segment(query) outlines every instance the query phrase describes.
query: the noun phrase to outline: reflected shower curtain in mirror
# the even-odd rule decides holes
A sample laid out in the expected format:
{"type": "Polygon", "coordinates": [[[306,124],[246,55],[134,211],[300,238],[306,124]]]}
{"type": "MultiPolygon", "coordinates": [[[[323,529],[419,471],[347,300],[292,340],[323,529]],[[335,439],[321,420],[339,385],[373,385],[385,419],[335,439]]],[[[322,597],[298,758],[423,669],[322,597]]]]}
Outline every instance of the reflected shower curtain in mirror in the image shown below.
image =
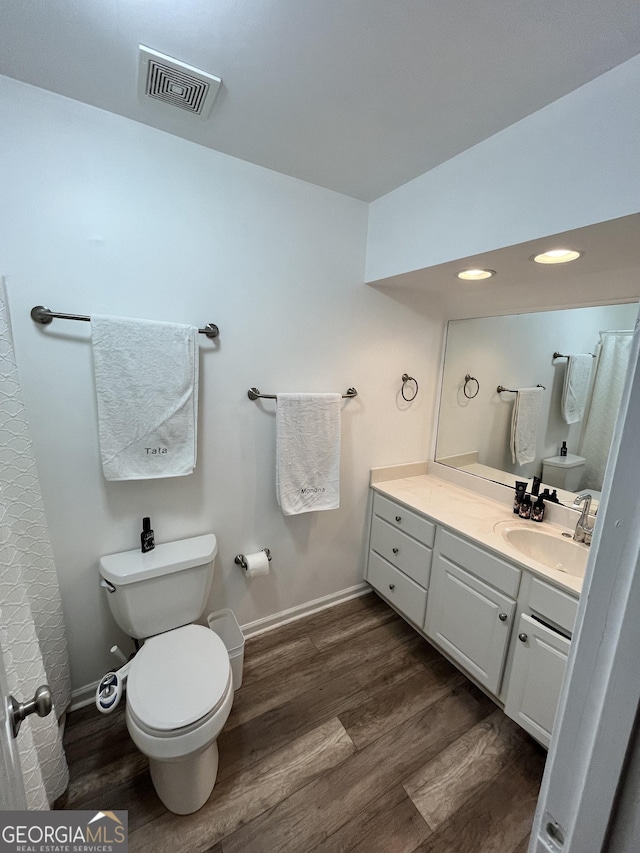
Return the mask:
{"type": "Polygon", "coordinates": [[[0,277],[0,644],[11,693],[22,702],[31,700],[38,686],[48,682],[53,694],[54,711],[44,719],[32,714],[23,723],[17,740],[29,809],[47,809],[68,785],[68,773],[58,721],[69,703],[70,684],[67,648],[59,589],[15,357],[4,283],[0,277]]]}
{"type": "Polygon", "coordinates": [[[606,331],[600,333],[600,348],[590,407],[579,452],[586,460],[583,489],[601,490],[614,428],[617,419],[629,357],[633,331],[606,331]]]}

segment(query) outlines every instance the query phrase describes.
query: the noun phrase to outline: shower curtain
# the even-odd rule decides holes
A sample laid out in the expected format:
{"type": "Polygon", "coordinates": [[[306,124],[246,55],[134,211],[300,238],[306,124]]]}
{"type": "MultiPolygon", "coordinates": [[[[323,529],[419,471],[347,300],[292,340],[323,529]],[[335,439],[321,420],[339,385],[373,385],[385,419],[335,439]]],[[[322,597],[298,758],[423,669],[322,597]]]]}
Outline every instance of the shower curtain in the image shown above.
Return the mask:
{"type": "Polygon", "coordinates": [[[601,490],[615,424],[617,419],[633,336],[633,331],[608,331],[600,333],[600,350],[589,411],[579,452],[586,459],[583,489],[601,490]]]}
{"type": "Polygon", "coordinates": [[[70,682],[67,649],[60,595],[15,358],[4,282],[0,276],[0,644],[11,693],[20,701],[29,701],[39,685],[48,683],[53,693],[54,711],[43,719],[31,714],[23,723],[17,741],[29,809],[47,809],[68,785],[68,772],[61,739],[62,731],[59,721],[70,700],[70,682]]]}

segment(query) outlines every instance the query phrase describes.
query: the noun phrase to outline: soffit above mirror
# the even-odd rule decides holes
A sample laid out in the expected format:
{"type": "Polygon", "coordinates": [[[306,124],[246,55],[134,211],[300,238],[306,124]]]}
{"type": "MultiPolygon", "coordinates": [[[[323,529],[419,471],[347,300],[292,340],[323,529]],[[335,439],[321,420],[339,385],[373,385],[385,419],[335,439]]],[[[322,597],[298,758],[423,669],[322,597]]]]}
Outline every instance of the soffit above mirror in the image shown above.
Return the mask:
{"type": "Polygon", "coordinates": [[[396,288],[440,295],[444,317],[457,319],[548,308],[558,308],[632,300],[640,297],[640,212],[628,216],[467,257],[384,280],[384,284],[374,285],[384,290],[396,288]],[[532,261],[534,255],[560,246],[574,248],[584,253],[579,259],[571,263],[556,265],[540,265],[532,261]],[[459,271],[466,268],[495,269],[495,275],[483,281],[462,281],[457,276],[459,271]]]}

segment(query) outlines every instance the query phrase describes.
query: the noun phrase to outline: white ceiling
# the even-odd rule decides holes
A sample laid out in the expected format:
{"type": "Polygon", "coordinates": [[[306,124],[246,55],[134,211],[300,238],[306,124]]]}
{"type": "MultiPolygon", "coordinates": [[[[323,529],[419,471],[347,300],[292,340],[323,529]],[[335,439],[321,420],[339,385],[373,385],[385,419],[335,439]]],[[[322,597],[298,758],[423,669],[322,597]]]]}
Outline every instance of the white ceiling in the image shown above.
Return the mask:
{"type": "Polygon", "coordinates": [[[640,3],[636,0],[303,0],[2,0],[0,7],[0,73],[153,126],[217,150],[367,201],[379,197],[640,53],[640,3]],[[137,98],[137,50],[140,43],[223,78],[210,120],[203,121],[175,107],[137,98]]]}

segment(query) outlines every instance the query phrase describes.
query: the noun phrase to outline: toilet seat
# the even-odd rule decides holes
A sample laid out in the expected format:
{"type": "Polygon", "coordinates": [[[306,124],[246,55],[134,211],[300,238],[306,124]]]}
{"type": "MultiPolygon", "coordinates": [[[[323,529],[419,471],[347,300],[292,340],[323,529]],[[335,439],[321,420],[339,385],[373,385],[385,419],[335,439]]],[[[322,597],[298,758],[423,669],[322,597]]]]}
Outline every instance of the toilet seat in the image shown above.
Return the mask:
{"type": "Polygon", "coordinates": [[[129,712],[139,727],[159,737],[186,733],[190,729],[203,724],[226,702],[231,688],[231,668],[227,650],[219,636],[209,629],[199,625],[187,625],[148,639],[133,660],[127,681],[127,703],[129,712]]]}

